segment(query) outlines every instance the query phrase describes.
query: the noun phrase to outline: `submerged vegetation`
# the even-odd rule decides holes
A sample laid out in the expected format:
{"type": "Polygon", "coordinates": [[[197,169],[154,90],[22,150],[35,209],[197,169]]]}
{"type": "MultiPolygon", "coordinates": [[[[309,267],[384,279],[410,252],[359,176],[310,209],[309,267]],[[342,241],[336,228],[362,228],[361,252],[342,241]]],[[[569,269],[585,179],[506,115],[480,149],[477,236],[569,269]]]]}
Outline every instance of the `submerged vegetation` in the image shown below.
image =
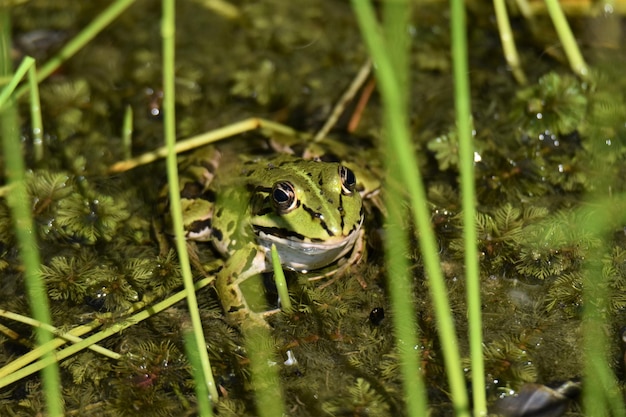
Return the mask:
{"type": "MultiPolygon", "coordinates": [[[[521,61],[533,62],[529,85],[518,86],[495,49],[498,39],[489,4],[479,2],[469,10],[475,24],[470,28],[477,204],[477,225],[483,311],[486,390],[490,402],[535,385],[544,387],[582,379],[584,282],[594,282],[609,294],[603,316],[611,344],[604,349],[622,391],[626,374],[622,340],[626,303],[626,240],[623,202],[626,150],[626,81],[619,71],[625,59],[623,48],[611,53],[610,63],[598,58],[588,79],[574,77],[556,54],[541,54],[552,34],[537,16],[534,25],[518,16],[514,22],[523,34],[532,32],[535,40],[520,44],[521,61]],[[591,216],[606,216],[610,235],[601,238],[584,226],[591,216]],[[584,268],[590,258],[597,269],[584,268]]],[[[162,94],[157,1],[140,0],[41,84],[45,158],[38,160],[33,149],[26,101],[20,103],[23,143],[28,162],[27,187],[42,258],[41,274],[50,300],[54,326],[62,333],[81,326],[108,327],[127,322],[135,311],[172,296],[183,285],[177,257],[155,233],[159,192],[166,178],[161,161],[121,174],[111,175],[107,168],[124,157],[121,122],[127,105],[133,109],[133,155],[162,146],[162,94]]],[[[176,81],[177,133],[184,138],[251,116],[265,117],[311,133],[321,127],[338,97],[367,58],[349,3],[330,1],[178,2],[176,81]]],[[[385,237],[381,207],[366,204],[367,256],[348,275],[328,285],[294,273],[288,278],[294,314],[279,313],[269,319],[272,331],[266,350],[273,353],[290,416],[372,416],[403,415],[404,405],[398,355],[389,318],[395,313],[387,297],[382,247],[385,237]]],[[[120,357],[86,349],[60,362],[67,415],[164,416],[196,413],[197,399],[183,341],[189,318],[186,304],[180,302],[97,343],[120,357]]],[[[448,24],[441,12],[448,4],[420,4],[411,23],[413,72],[409,95],[414,145],[424,178],[467,378],[473,373],[468,351],[461,212],[458,185],[459,146],[454,126],[450,82],[448,24]]],[[[198,289],[198,299],[212,370],[221,396],[213,411],[220,416],[256,415],[249,363],[242,332],[226,323],[213,287],[198,289]]],[[[33,54],[44,61],[110,2],[30,1],[11,7],[15,63],[22,54],[33,54]],[[33,43],[39,30],[52,42],[33,43]]],[[[36,344],[31,326],[6,318],[5,311],[29,316],[21,265],[6,201],[0,200],[1,335],[0,364],[26,366],[35,358],[20,360],[36,344]]],[[[453,415],[435,318],[417,241],[412,241],[410,258],[420,339],[415,351],[426,383],[432,415],[453,415]]],[[[357,145],[338,154],[358,166],[381,167],[380,97],[372,95],[356,131],[347,131],[348,120],[341,120],[331,135],[357,145]]],[[[30,416],[45,410],[39,379],[32,373],[0,389],[0,414],[30,416]]],[[[250,133],[227,139],[221,146],[238,152],[272,153],[263,134],[250,133]]],[[[196,266],[218,258],[207,243],[198,243],[196,266]]],[[[581,16],[573,22],[582,28],[592,17],[581,16]]],[[[575,401],[567,415],[583,415],[575,401]]],[[[211,272],[194,268],[197,280],[211,272]]],[[[601,56],[602,45],[592,45],[594,56],[601,56]]],[[[1,368],[0,381],[12,372],[1,368]]]]}

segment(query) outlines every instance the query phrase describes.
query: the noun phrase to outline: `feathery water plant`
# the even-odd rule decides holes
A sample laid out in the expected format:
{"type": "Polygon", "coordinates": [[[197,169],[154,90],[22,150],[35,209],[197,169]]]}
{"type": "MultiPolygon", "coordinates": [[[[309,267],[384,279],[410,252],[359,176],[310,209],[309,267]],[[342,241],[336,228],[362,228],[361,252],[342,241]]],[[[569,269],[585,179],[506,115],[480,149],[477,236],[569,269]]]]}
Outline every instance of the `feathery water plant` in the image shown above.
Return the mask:
{"type": "Polygon", "coordinates": [[[584,121],[587,113],[588,100],[585,94],[584,87],[579,79],[567,74],[561,75],[551,72],[541,77],[536,85],[531,86],[518,92],[516,98],[521,109],[527,113],[527,123],[524,129],[531,138],[537,138],[546,132],[552,132],[563,135],[572,133],[575,129],[580,128],[584,121]]]}
{"type": "MultiPolygon", "coordinates": [[[[606,92],[607,81],[587,79],[585,84],[567,75],[552,73],[520,93],[516,103],[500,98],[476,97],[474,146],[465,150],[476,170],[480,206],[475,218],[481,255],[481,287],[487,308],[485,323],[486,341],[487,388],[518,387],[523,381],[578,377],[561,357],[559,369],[552,369],[556,359],[540,345],[568,346],[575,353],[580,334],[557,329],[576,329],[583,305],[585,282],[593,276],[583,272],[581,258],[598,251],[597,237],[569,230],[588,219],[548,213],[577,207],[580,193],[594,189],[591,138],[600,138],[609,153],[605,159],[613,174],[619,175],[624,155],[623,126],[614,124],[624,107],[622,98],[606,92]],[[506,333],[489,315],[492,310],[502,315],[512,329],[506,333]]],[[[45,265],[42,269],[58,320],[69,326],[103,308],[117,314],[95,313],[112,326],[110,347],[130,346],[148,353],[181,337],[175,326],[185,322],[185,306],[178,305],[119,334],[115,322],[134,321],[123,312],[166,295],[180,286],[180,268],[174,252],[163,250],[160,257],[149,237],[149,208],[158,187],[150,178],[159,166],[148,167],[130,180],[99,177],[117,152],[123,108],[129,101],[135,110],[133,149],[155,148],[154,138],[161,135],[159,118],[145,116],[150,108],[165,116],[172,103],[162,106],[161,84],[158,54],[142,44],[127,58],[138,66],[128,78],[92,75],[89,65],[75,78],[71,61],[43,88],[44,92],[44,120],[51,135],[44,137],[45,158],[31,175],[29,186],[45,265]],[[147,87],[155,93],[150,98],[141,90],[147,87]],[[106,90],[113,85],[119,95],[106,90]],[[59,120],[50,122],[55,110],[59,120]]],[[[276,332],[268,345],[277,350],[275,357],[286,404],[296,414],[371,410],[396,415],[413,394],[403,396],[398,364],[406,361],[391,341],[391,325],[398,304],[386,300],[377,243],[394,234],[372,222],[368,265],[354,269],[370,286],[365,292],[349,277],[323,289],[307,282],[289,283],[296,313],[272,318],[276,332]],[[385,307],[386,317],[376,326],[367,319],[373,308],[385,307]],[[280,365],[289,353],[299,360],[297,365],[280,365]],[[327,387],[328,374],[341,388],[327,387]]],[[[339,86],[336,77],[323,84],[314,65],[299,60],[303,55],[314,54],[328,43],[315,24],[320,10],[309,11],[307,3],[287,12],[310,17],[306,27],[283,26],[281,11],[268,16],[256,14],[270,7],[269,3],[233,7],[213,5],[217,17],[205,40],[221,39],[216,28],[237,26],[240,36],[217,68],[209,54],[194,49],[191,60],[186,57],[186,42],[180,39],[180,66],[177,72],[179,133],[190,135],[244,114],[269,112],[308,127],[319,117],[314,109],[331,102],[322,85],[339,86]],[[242,45],[250,43],[267,52],[262,56],[251,55],[242,45]],[[287,71],[282,58],[288,50],[297,69],[287,71]],[[286,30],[267,33],[268,22],[279,22],[286,30]],[[241,90],[223,93],[217,92],[220,84],[241,90]],[[251,75],[260,70],[266,78],[256,83],[251,75]],[[292,104],[300,105],[297,116],[290,111],[292,104]],[[249,60],[236,61],[242,50],[249,60]],[[312,43],[309,34],[319,34],[312,43]]],[[[195,409],[189,375],[148,372],[138,379],[129,361],[112,362],[88,351],[63,362],[74,385],[68,382],[69,396],[93,403],[93,410],[68,398],[68,409],[102,413],[107,399],[111,415],[129,415],[139,403],[144,413],[170,415],[195,409]],[[110,397],[98,387],[117,374],[127,376],[115,382],[142,386],[110,397]]],[[[431,112],[413,118],[416,148],[431,151],[421,153],[417,161],[426,174],[431,219],[441,254],[454,317],[461,332],[466,330],[463,271],[458,261],[466,252],[463,240],[457,181],[459,146],[455,141],[437,141],[423,130],[455,134],[455,129],[431,127],[431,112]]],[[[198,301],[208,350],[221,391],[230,395],[214,404],[219,415],[250,415],[254,393],[246,390],[250,368],[242,334],[224,323],[212,290],[202,290],[198,301]]],[[[427,380],[432,414],[449,407],[437,325],[427,297],[428,282],[421,272],[423,260],[414,241],[410,249],[398,252],[414,264],[407,277],[416,289],[405,292],[418,309],[420,355],[413,358],[427,380]]],[[[618,237],[600,255],[608,305],[606,320],[616,328],[623,305],[621,263],[623,244],[618,237]]],[[[0,205],[1,252],[7,277],[19,276],[20,264],[11,248],[15,238],[0,205]]],[[[12,393],[24,388],[27,398],[20,403],[37,412],[43,405],[38,385],[12,386],[12,393]]],[[[364,119],[363,131],[378,137],[376,99],[364,119]]],[[[346,62],[362,62],[364,52],[350,43],[341,50],[346,62]]],[[[113,56],[95,38],[93,51],[78,58],[97,63],[96,56],[113,56]]],[[[427,95],[407,89],[422,104],[442,91],[435,82],[427,95]]],[[[178,4],[185,16],[201,16],[202,5],[178,4]]],[[[118,1],[106,10],[118,13],[133,2],[118,1]]],[[[332,70],[350,72],[350,65],[337,64],[333,57],[332,70]]],[[[73,39],[60,56],[79,51],[73,39]]],[[[472,360],[464,360],[472,375],[479,374],[472,360]]],[[[110,32],[101,36],[111,53],[110,32]]],[[[445,71],[448,65],[430,66],[430,71],[445,71]]],[[[461,356],[468,357],[464,340],[460,340],[461,356]]],[[[212,259],[202,244],[199,257],[212,259]]],[[[417,79],[435,80],[421,70],[417,79]]],[[[150,39],[150,33],[140,32],[138,39],[150,39]]],[[[401,200],[393,192],[385,198],[401,200]]],[[[176,356],[183,352],[178,339],[176,356]]],[[[538,76],[529,70],[530,81],[538,76]]],[[[392,19],[387,9],[383,19],[392,19]]]]}

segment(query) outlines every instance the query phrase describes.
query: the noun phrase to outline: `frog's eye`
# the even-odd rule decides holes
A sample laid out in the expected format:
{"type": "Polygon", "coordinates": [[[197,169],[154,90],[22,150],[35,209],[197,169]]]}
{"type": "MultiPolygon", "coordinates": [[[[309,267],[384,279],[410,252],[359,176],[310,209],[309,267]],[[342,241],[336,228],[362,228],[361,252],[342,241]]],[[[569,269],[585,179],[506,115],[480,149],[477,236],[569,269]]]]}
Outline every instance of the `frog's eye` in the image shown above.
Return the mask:
{"type": "Polygon", "coordinates": [[[341,179],[342,187],[342,193],[345,195],[351,195],[355,191],[356,185],[356,177],[353,171],[346,167],[340,164],[339,169],[339,174],[341,179]]]}
{"type": "Polygon", "coordinates": [[[297,207],[298,203],[294,186],[289,182],[283,181],[275,183],[272,189],[272,201],[273,205],[279,214],[285,214],[291,211],[297,207]]]}

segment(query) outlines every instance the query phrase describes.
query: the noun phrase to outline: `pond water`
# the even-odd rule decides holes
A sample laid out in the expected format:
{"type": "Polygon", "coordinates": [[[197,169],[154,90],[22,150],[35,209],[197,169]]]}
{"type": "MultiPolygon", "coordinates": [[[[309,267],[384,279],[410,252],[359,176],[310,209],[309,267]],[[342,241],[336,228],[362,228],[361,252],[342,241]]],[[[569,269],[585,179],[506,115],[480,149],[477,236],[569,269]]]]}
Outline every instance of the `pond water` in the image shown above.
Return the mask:
{"type": "MultiPolygon", "coordinates": [[[[513,26],[528,86],[518,86],[504,60],[490,3],[476,2],[469,5],[469,49],[475,148],[487,389],[489,402],[528,383],[557,384],[582,377],[583,300],[584,260],[595,259],[595,283],[610,290],[604,318],[611,345],[605,349],[619,381],[625,378],[621,337],[626,300],[626,237],[620,205],[603,240],[585,230],[587,212],[577,210],[600,200],[604,206],[623,191],[626,127],[623,18],[577,16],[572,19],[575,32],[595,73],[591,82],[574,77],[547,17],[541,14],[529,21],[514,15],[513,26]]],[[[136,302],[154,303],[181,289],[180,271],[175,256],[160,246],[153,229],[166,176],[162,160],[114,176],[107,169],[125,157],[122,135],[125,111],[133,109],[132,154],[138,155],[163,145],[160,3],[156,0],[138,0],[40,85],[45,138],[43,160],[36,161],[30,142],[27,103],[19,103],[25,148],[31,172],[29,182],[54,324],[67,329],[99,318],[111,325],[136,302]]],[[[213,2],[197,0],[177,2],[176,98],[177,136],[183,139],[251,117],[263,117],[311,134],[319,129],[368,56],[349,3],[330,0],[213,2]]],[[[380,207],[366,203],[367,257],[345,277],[324,288],[294,273],[288,280],[299,313],[271,317],[273,347],[281,361],[294,354],[297,365],[278,365],[287,409],[292,416],[403,416],[402,387],[391,324],[382,247],[385,235],[380,207]]],[[[180,330],[189,322],[185,303],[180,303],[99,343],[124,357],[116,361],[86,350],[61,362],[66,412],[81,415],[194,415],[195,396],[180,330]]],[[[461,225],[447,3],[419,4],[411,21],[411,83],[407,87],[414,144],[425,180],[458,335],[467,334],[461,225]]],[[[212,367],[222,398],[216,410],[219,416],[256,415],[242,334],[226,323],[215,291],[208,286],[197,293],[212,367]]],[[[33,0],[11,7],[15,62],[28,53],[43,63],[111,3],[107,1],[84,2],[33,0]]],[[[420,334],[419,356],[433,415],[453,415],[431,301],[416,241],[410,253],[420,334]]],[[[375,89],[354,132],[347,129],[356,104],[350,104],[329,136],[349,143],[339,156],[371,169],[382,180],[381,102],[375,89]]],[[[0,206],[2,288],[0,308],[28,315],[20,267],[5,201],[0,206]]],[[[42,395],[34,376],[3,388],[0,402],[2,414],[31,415],[42,408],[42,395]]],[[[253,132],[226,139],[220,147],[246,156],[269,152],[264,134],[253,132]]],[[[26,352],[29,344],[3,337],[0,361],[4,366],[26,352]]],[[[198,243],[200,264],[218,259],[208,243],[198,243]]],[[[31,337],[29,327],[2,322],[24,337],[31,337]]],[[[469,355],[464,336],[459,338],[462,355],[469,355]]],[[[582,415],[575,403],[567,415],[582,415]]],[[[472,365],[467,358],[463,365],[469,377],[472,365]]]]}

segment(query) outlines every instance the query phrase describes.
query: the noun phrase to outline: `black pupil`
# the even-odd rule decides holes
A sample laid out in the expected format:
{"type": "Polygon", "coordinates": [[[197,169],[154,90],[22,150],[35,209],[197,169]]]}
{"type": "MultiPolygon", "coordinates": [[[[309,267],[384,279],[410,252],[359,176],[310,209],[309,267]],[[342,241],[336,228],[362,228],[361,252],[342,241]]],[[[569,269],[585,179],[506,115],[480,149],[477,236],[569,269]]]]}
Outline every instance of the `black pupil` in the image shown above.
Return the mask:
{"type": "Polygon", "coordinates": [[[343,176],[344,184],[347,188],[351,188],[355,186],[356,182],[356,178],[354,173],[353,172],[353,171],[346,167],[342,167],[342,172],[343,176]]]}
{"type": "Polygon", "coordinates": [[[275,189],[273,194],[274,200],[278,203],[284,203],[288,201],[289,200],[289,196],[284,190],[280,188],[276,188],[278,189],[275,189]]]}
{"type": "Polygon", "coordinates": [[[350,169],[346,169],[346,182],[350,185],[354,185],[356,181],[355,175],[354,174],[350,169]]]}

